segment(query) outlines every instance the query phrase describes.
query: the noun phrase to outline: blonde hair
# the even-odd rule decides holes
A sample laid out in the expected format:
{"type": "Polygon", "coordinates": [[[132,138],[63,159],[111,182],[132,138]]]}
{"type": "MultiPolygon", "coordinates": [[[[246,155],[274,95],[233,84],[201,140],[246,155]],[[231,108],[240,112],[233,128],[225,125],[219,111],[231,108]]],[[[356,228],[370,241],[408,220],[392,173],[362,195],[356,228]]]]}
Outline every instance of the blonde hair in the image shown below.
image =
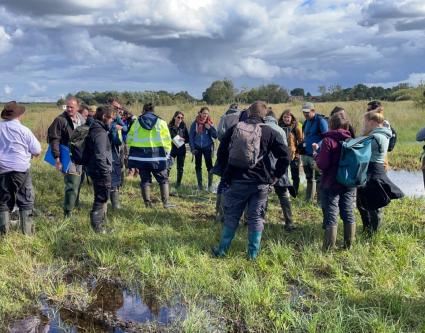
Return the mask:
{"type": "Polygon", "coordinates": [[[382,124],[384,123],[384,118],[383,113],[380,109],[379,111],[370,111],[365,113],[364,115],[364,119],[370,121],[374,121],[381,125],[382,124]]]}

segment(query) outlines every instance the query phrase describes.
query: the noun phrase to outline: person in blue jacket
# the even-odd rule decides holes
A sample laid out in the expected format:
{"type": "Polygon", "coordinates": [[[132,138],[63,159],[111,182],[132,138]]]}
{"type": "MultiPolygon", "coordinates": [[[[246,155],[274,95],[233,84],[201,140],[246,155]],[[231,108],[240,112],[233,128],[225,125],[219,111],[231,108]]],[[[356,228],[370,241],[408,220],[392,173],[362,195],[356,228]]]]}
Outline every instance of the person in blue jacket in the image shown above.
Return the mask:
{"type": "Polygon", "coordinates": [[[197,117],[190,127],[189,135],[189,139],[191,151],[195,158],[195,167],[198,187],[198,191],[203,189],[202,182],[202,156],[204,156],[206,166],[208,173],[208,190],[212,192],[212,186],[213,174],[209,172],[213,168],[212,157],[214,149],[214,141],[217,137],[217,131],[213,124],[213,122],[209,115],[210,111],[208,107],[202,107],[198,113],[197,117]]]}

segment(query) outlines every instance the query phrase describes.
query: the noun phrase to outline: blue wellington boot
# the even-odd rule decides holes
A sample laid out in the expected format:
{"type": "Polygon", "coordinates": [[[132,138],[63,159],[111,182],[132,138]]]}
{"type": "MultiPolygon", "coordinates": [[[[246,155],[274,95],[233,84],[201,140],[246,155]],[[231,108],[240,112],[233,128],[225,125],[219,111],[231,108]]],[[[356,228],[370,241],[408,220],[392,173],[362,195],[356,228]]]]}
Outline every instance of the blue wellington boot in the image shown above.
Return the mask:
{"type": "Polygon", "coordinates": [[[214,257],[224,257],[226,254],[228,250],[235,235],[236,230],[230,228],[225,225],[223,225],[220,241],[218,248],[216,247],[212,248],[212,253],[214,257]]]}
{"type": "Polygon", "coordinates": [[[248,256],[249,260],[255,260],[258,255],[260,248],[260,244],[261,240],[262,232],[258,231],[249,231],[248,236],[248,256]]]}

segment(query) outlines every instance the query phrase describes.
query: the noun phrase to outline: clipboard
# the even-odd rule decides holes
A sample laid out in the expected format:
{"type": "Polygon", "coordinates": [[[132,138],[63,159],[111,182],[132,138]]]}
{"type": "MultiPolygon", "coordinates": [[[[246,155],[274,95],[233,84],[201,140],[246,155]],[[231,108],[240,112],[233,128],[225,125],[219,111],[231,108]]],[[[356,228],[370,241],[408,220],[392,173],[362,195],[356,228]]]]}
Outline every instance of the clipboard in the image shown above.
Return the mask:
{"type": "MultiPolygon", "coordinates": [[[[69,147],[60,144],[59,149],[60,147],[60,160],[62,165],[62,169],[61,171],[66,174],[69,170],[71,163],[70,152],[69,147]]],[[[51,145],[49,143],[44,159],[44,161],[55,167],[56,162],[51,148],[51,145]]]]}

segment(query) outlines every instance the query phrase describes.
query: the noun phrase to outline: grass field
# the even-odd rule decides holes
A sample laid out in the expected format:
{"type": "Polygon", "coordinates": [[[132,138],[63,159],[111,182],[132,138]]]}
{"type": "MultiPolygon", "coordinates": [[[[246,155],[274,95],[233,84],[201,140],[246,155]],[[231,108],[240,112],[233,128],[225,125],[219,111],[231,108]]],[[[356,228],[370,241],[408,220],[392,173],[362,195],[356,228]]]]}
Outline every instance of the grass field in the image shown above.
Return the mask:
{"type": "MultiPolygon", "coordinates": [[[[256,263],[245,260],[247,229],[241,225],[227,259],[212,259],[209,250],[218,240],[221,226],[214,222],[214,194],[195,192],[194,164],[187,155],[183,190],[171,200],[179,207],[166,211],[161,209],[157,185],[153,185],[153,194],[157,201],[153,209],[143,208],[137,179],[127,180],[122,192],[123,210],[109,214],[108,234],[102,236],[90,231],[88,216],[93,194],[90,187],[84,186],[82,192],[82,207],[71,220],[62,220],[63,181],[60,174],[39,159],[34,160],[32,170],[36,193],[37,235],[31,239],[13,231],[0,243],[0,331],[5,331],[12,318],[21,318],[38,306],[42,294],[57,307],[63,306],[84,309],[91,301],[84,278],[116,281],[126,286],[138,289],[164,305],[176,298],[188,308],[187,318],[159,330],[178,332],[414,332],[425,332],[425,200],[407,198],[393,202],[385,209],[383,230],[372,240],[361,235],[361,222],[357,214],[358,238],[352,250],[322,254],[321,210],[302,201],[303,194],[293,201],[294,220],[300,228],[290,235],[283,231],[282,219],[276,196],[272,193],[262,245],[262,251],[256,263]],[[69,282],[69,275],[84,277],[69,282]]],[[[402,168],[416,169],[421,145],[414,143],[414,134],[424,123],[424,111],[415,109],[410,102],[385,104],[386,116],[398,130],[400,142],[390,157],[390,164],[402,168]]],[[[59,111],[53,107],[30,106],[25,121],[36,133],[43,134],[52,119],[59,111]]],[[[357,128],[366,102],[340,104],[346,107],[357,128]]],[[[157,112],[168,121],[176,107],[160,107],[157,112]]],[[[179,106],[186,114],[186,119],[193,119],[198,108],[179,106]]],[[[212,115],[216,123],[225,108],[214,106],[212,115]]],[[[317,104],[318,111],[327,114],[334,104],[317,104]]],[[[279,114],[287,105],[272,106],[279,114]]],[[[338,244],[343,242],[339,231],[338,244]]]]}

